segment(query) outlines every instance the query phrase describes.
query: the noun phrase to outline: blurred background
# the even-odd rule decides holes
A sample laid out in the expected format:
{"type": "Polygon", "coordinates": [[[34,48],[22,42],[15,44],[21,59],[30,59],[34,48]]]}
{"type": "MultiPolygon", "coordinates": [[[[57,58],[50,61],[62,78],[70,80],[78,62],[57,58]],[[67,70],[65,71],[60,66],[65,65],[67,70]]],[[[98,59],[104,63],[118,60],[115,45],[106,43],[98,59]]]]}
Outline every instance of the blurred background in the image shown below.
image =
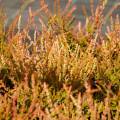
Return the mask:
{"type": "MultiPolygon", "coordinates": [[[[6,24],[7,26],[16,15],[17,15],[18,11],[25,0],[0,0],[0,5],[3,6],[6,12],[7,18],[6,24]]],[[[92,14],[90,12],[90,1],[88,0],[73,0],[73,3],[77,6],[77,10],[74,12],[74,16],[75,16],[77,20],[84,21],[85,19],[84,15],[83,14],[83,10],[81,9],[85,8],[83,7],[84,5],[86,10],[88,15],[92,14]]],[[[106,15],[108,11],[118,2],[120,2],[120,0],[108,0],[108,3],[106,7],[104,15],[105,13],[106,15]]],[[[34,0],[36,1],[28,5],[30,6],[27,7],[31,6],[33,10],[34,10],[40,7],[39,4],[39,0],[34,0]]],[[[24,24],[27,18],[28,10],[27,8],[26,8],[23,14],[23,17],[22,24],[24,24]]],[[[46,1],[48,4],[50,9],[53,10],[53,0],[46,0],[46,1]]],[[[61,6],[63,10],[68,0],[61,0],[61,6]]],[[[120,16],[120,7],[114,11],[113,16],[117,14],[119,14],[120,16]]],[[[99,0],[94,0],[94,3],[96,9],[96,6],[99,0]]],[[[37,23],[37,18],[36,21],[37,23]]]]}

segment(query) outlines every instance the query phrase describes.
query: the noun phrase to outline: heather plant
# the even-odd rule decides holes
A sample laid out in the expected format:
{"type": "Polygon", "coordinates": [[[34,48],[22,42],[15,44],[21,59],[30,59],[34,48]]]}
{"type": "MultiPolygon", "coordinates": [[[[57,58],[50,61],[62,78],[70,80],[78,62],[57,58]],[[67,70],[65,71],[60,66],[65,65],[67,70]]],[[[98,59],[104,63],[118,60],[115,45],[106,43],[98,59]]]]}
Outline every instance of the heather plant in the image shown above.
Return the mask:
{"type": "MultiPolygon", "coordinates": [[[[29,119],[36,120],[36,119],[51,120],[61,119],[68,120],[90,120],[119,120],[120,116],[120,96],[119,92],[120,86],[120,41],[119,37],[120,33],[120,21],[118,16],[114,19],[111,17],[110,23],[106,31],[102,31],[103,26],[108,15],[104,16],[103,13],[107,2],[100,0],[96,9],[93,6],[93,1],[91,0],[91,16],[86,16],[86,23],[80,22],[76,23],[75,19],[72,15],[76,8],[72,0],[68,0],[65,9],[61,11],[60,0],[54,0],[54,13],[49,9],[45,0],[40,0],[40,9],[34,11],[29,7],[29,16],[24,27],[20,28],[21,24],[22,14],[25,8],[29,4],[29,0],[21,7],[20,11],[10,25],[7,30],[4,30],[4,16],[3,12],[0,12],[0,83],[0,119],[8,119],[25,120],[29,119]],[[35,18],[37,15],[41,26],[39,29],[35,22],[35,18]],[[31,35],[31,29],[34,29],[33,35],[31,35]],[[93,12],[94,8],[96,12],[93,12]]],[[[30,0],[30,3],[35,1],[30,0]]]]}

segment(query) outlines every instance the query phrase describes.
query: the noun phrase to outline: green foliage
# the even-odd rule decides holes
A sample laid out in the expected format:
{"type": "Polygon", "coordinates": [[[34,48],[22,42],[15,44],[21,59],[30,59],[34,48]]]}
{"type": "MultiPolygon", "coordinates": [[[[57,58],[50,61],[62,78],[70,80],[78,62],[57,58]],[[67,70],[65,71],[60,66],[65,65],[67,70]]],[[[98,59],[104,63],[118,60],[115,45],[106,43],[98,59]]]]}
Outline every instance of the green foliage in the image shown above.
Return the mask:
{"type": "MultiPolygon", "coordinates": [[[[21,31],[19,28],[20,20],[21,16],[18,14],[11,24],[6,32],[4,30],[4,21],[5,21],[3,12],[0,12],[0,107],[0,119],[33,120],[37,119],[54,120],[68,120],[66,119],[74,120],[78,119],[83,120],[91,119],[92,120],[118,120],[120,115],[119,106],[120,108],[120,54],[120,21],[117,16],[111,23],[110,22],[108,31],[105,31],[105,34],[101,32],[104,20],[103,13],[105,7],[106,1],[100,1],[93,16],[89,16],[86,19],[86,23],[81,25],[79,22],[76,27],[72,15],[75,9],[74,4],[72,9],[71,4],[77,1],[73,1],[69,0],[67,4],[67,8],[62,12],[59,7],[61,1],[57,0],[54,1],[58,3],[55,9],[58,9],[52,14],[44,0],[40,0],[40,5],[44,7],[37,11],[33,11],[29,8],[29,20],[21,31]],[[44,13],[44,17],[48,16],[45,22],[41,15],[39,19],[41,26],[41,31],[37,31],[36,26],[32,37],[30,29],[36,25],[33,19],[40,12],[44,13]]],[[[22,10],[22,12],[29,2],[27,1],[25,5],[22,10]]]]}

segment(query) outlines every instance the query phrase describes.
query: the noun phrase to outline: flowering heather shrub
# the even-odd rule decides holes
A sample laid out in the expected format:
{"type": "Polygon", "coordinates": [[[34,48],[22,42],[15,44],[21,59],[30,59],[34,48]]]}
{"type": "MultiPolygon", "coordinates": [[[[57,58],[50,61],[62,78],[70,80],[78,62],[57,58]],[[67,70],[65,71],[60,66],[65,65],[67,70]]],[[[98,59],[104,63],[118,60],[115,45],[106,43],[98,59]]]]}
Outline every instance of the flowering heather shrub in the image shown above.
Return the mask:
{"type": "Polygon", "coordinates": [[[21,17],[22,12],[29,2],[27,1],[6,31],[4,31],[4,25],[3,27],[4,17],[3,12],[0,12],[0,119],[19,120],[69,120],[90,120],[119,120],[120,116],[120,52],[120,21],[117,15],[115,19],[111,18],[110,23],[105,32],[103,34],[102,28],[107,17],[102,15],[106,4],[104,1],[100,0],[95,12],[91,9],[92,15],[86,18],[86,23],[84,24],[78,22],[75,27],[74,22],[75,18],[72,15],[76,8],[73,4],[71,8],[72,0],[68,0],[66,7],[62,12],[60,5],[60,0],[54,0],[54,15],[48,8],[48,6],[44,0],[40,0],[40,5],[43,8],[33,11],[29,7],[29,17],[27,22],[22,30],[20,29],[21,17]],[[41,32],[34,21],[35,16],[39,16],[39,21],[41,25],[41,32]],[[31,37],[31,28],[34,28],[34,33],[31,37]],[[44,18],[40,13],[44,11],[44,18]]]}

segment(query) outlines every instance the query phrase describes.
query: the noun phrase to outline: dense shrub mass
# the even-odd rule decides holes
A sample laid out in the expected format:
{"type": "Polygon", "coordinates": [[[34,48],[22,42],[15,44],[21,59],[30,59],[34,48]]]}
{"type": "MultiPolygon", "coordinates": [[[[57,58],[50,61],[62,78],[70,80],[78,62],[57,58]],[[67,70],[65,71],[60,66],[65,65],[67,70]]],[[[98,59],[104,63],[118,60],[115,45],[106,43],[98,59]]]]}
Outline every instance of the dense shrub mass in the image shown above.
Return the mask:
{"type": "Polygon", "coordinates": [[[29,2],[27,1],[21,8],[20,12],[6,30],[4,29],[5,16],[4,12],[0,10],[0,120],[62,120],[112,120],[119,120],[120,116],[120,20],[118,15],[115,19],[107,15],[103,15],[106,3],[106,1],[100,0],[97,8],[91,8],[91,16],[86,16],[86,23],[76,22],[74,17],[72,15],[76,8],[73,4],[71,7],[72,0],[68,0],[65,10],[61,10],[60,5],[60,0],[54,0],[54,14],[49,10],[45,0],[40,0],[40,5],[43,8],[34,11],[29,7],[29,16],[22,30],[20,27],[21,25],[21,18],[22,12],[29,2]],[[35,22],[35,17],[38,16],[41,27],[41,31],[35,22]],[[102,30],[105,24],[106,20],[108,20],[109,24],[105,31],[102,30]],[[31,35],[31,29],[34,29],[33,35],[31,35]]]}

